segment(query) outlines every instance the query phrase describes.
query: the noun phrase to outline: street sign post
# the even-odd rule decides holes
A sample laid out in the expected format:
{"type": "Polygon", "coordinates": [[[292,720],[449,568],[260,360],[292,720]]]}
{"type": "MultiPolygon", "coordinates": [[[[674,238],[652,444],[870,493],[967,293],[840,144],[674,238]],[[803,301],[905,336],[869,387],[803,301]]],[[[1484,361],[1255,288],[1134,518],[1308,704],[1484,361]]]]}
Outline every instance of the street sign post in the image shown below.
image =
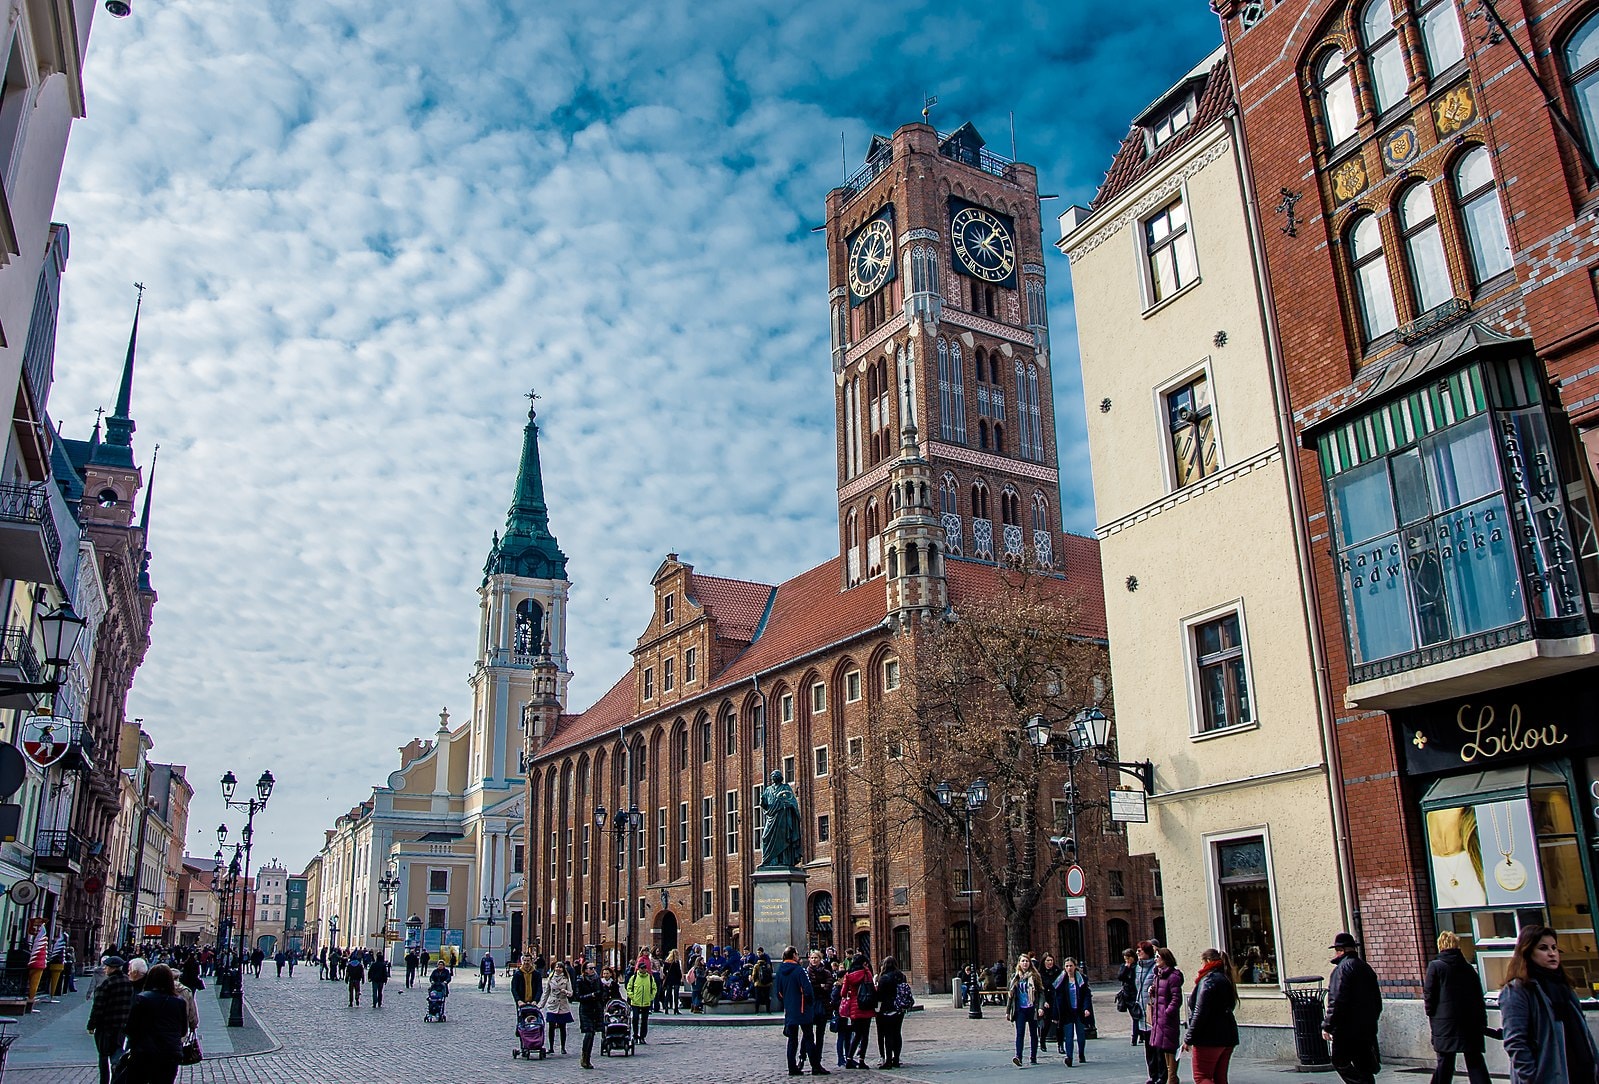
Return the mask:
{"type": "Polygon", "coordinates": [[[1147,796],[1143,790],[1135,789],[1113,789],[1109,791],[1110,813],[1112,821],[1126,823],[1148,823],[1147,796]]]}

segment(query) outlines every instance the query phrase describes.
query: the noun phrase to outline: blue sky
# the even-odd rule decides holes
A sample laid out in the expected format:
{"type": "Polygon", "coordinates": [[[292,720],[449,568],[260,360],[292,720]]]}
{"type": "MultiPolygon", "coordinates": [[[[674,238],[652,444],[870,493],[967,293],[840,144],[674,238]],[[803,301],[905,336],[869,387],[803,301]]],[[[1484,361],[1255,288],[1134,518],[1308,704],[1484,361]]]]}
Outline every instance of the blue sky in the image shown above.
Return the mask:
{"type": "Polygon", "coordinates": [[[89,115],[74,128],[55,217],[72,226],[53,411],[67,436],[86,437],[96,406],[112,404],[137,279],[148,285],[134,400],[140,460],[161,442],[152,545],[160,606],[129,708],[155,736],[155,757],[187,764],[196,787],[191,847],[203,854],[221,811],[214,780],[229,768],[248,779],[270,766],[280,781],[256,854],[303,865],[330,822],[394,769],[398,746],[433,729],[440,706],[466,716],[482,560],[509,501],[529,385],[539,388],[547,492],[572,579],[574,707],[586,706],[620,674],[648,608],[649,575],[669,550],[706,572],[775,582],[826,559],[836,546],[832,404],[822,223],[825,193],[859,163],[870,135],[917,119],[924,93],[940,96],[933,120],[946,131],[969,119],[1004,153],[1014,112],[1018,157],[1037,165],[1045,206],[1067,528],[1093,527],[1067,266],[1051,247],[1053,215],[1091,197],[1132,117],[1216,45],[1219,28],[1206,0],[1167,0],[1112,8],[1089,4],[719,0],[373,3],[368,0],[136,0],[132,19],[96,15],[87,64],[89,115]]]}

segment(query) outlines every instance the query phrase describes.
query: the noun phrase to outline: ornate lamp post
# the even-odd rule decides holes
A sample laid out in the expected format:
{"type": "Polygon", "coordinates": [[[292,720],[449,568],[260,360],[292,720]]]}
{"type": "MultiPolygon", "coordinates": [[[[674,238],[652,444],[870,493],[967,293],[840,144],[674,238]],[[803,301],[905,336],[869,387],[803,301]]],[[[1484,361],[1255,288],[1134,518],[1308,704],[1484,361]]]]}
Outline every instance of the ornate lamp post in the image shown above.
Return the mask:
{"type": "MultiPolygon", "coordinates": [[[[972,878],[971,855],[971,826],[973,816],[986,805],[989,795],[987,783],[980,776],[972,782],[960,793],[947,781],[940,782],[933,790],[940,807],[957,812],[963,817],[966,848],[966,894],[968,902],[969,961],[973,968],[974,980],[977,973],[978,947],[979,942],[975,920],[975,888],[972,878]]],[[[974,984],[967,991],[969,1018],[982,1019],[981,995],[980,984],[974,984]]]]}
{"type": "Polygon", "coordinates": [[[381,935],[383,939],[382,952],[386,959],[389,955],[391,911],[396,893],[401,883],[396,870],[392,864],[385,869],[377,884],[384,903],[384,919],[381,935]]]}
{"type": "Polygon", "coordinates": [[[253,817],[264,810],[276,781],[269,770],[264,770],[256,783],[256,795],[237,803],[233,798],[238,780],[230,770],[222,777],[221,785],[225,806],[246,811],[247,821],[242,833],[244,857],[240,897],[240,923],[238,937],[238,982],[235,988],[228,1023],[228,1027],[243,1027],[243,965],[247,922],[245,912],[250,907],[250,894],[248,890],[250,854],[253,840],[253,817]]]}

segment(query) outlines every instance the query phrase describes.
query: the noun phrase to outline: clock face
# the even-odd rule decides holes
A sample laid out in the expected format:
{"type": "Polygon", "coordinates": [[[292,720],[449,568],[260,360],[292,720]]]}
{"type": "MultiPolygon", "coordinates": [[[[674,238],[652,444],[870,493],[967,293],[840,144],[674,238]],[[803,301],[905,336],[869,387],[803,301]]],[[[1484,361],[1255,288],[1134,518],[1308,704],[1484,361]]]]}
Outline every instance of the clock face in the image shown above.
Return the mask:
{"type": "Polygon", "coordinates": [[[1015,253],[1013,241],[1005,225],[994,215],[978,207],[966,207],[955,214],[951,222],[952,241],[955,254],[967,274],[991,283],[1008,280],[1014,271],[1015,253]]]}
{"type": "Polygon", "coordinates": [[[850,290],[859,298],[867,297],[883,286],[893,269],[892,228],[887,220],[880,218],[868,224],[857,234],[850,247],[847,268],[850,290]]]}

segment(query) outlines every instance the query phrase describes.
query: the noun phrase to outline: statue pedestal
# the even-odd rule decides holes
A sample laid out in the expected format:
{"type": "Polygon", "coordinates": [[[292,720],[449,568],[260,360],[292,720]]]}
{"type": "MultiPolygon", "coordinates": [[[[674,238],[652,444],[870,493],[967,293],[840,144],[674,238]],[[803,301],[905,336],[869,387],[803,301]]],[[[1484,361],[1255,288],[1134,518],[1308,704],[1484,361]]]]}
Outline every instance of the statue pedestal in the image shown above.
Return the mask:
{"type": "Polygon", "coordinates": [[[757,870],[752,874],[753,888],[753,902],[751,938],[746,944],[745,952],[760,946],[776,961],[787,946],[792,945],[804,953],[808,943],[806,921],[807,875],[803,870],[757,870]]]}

